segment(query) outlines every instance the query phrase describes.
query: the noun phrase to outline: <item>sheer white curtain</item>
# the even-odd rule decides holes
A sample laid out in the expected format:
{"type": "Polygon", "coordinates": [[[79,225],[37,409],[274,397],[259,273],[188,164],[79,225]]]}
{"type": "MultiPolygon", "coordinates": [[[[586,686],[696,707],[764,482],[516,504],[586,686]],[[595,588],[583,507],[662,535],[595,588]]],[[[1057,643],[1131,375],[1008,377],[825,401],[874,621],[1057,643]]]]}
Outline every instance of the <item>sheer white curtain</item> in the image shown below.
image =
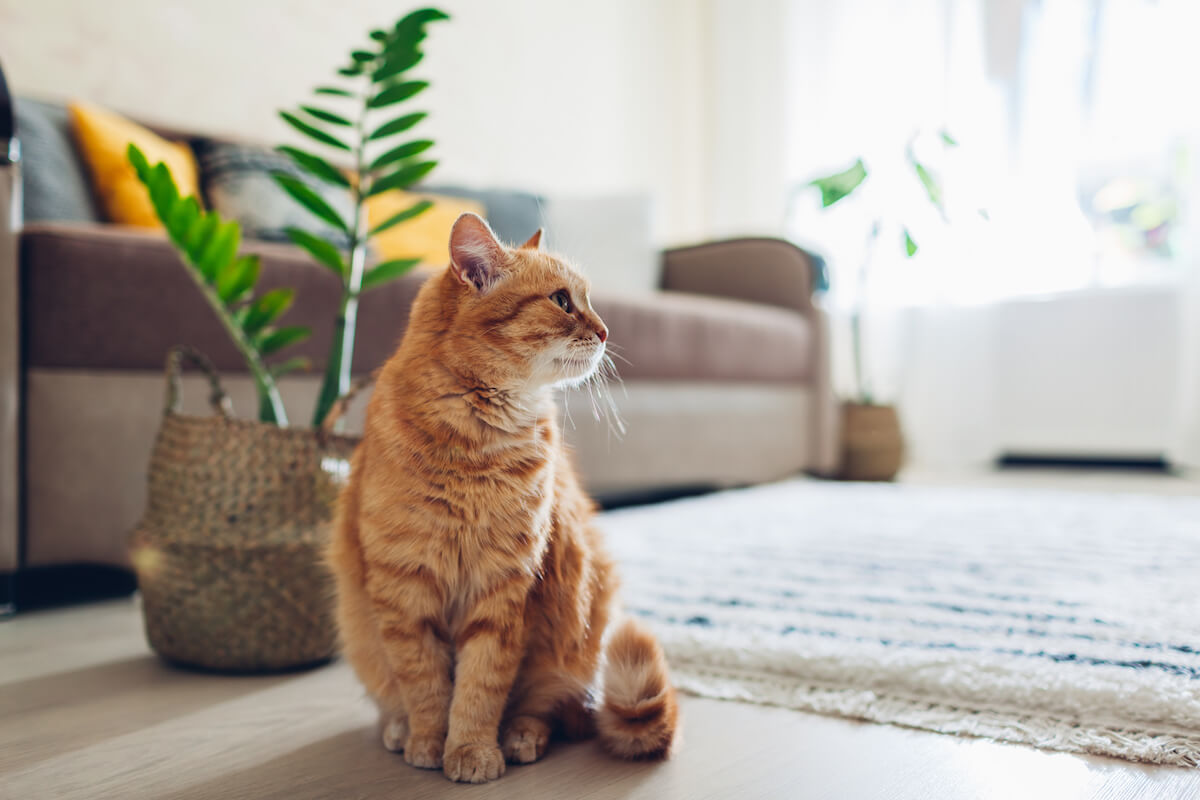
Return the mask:
{"type": "MultiPolygon", "coordinates": [[[[990,350],[999,335],[996,305],[1010,298],[1140,283],[1190,287],[1176,403],[1173,459],[1200,462],[1200,277],[1193,238],[1200,229],[1200,170],[1187,164],[1200,159],[1200,105],[1192,101],[1200,54],[1193,41],[1200,24],[1200,4],[1185,0],[863,0],[788,0],[780,24],[785,31],[782,170],[794,186],[864,158],[871,174],[861,196],[822,212],[812,190],[793,195],[785,220],[792,237],[829,257],[834,314],[862,301],[868,312],[868,369],[877,396],[898,401],[916,460],[941,464],[981,462],[995,455],[990,350]],[[949,225],[930,206],[905,157],[905,146],[914,140],[917,154],[942,177],[949,225]],[[870,222],[884,221],[865,298],[857,293],[870,222]],[[911,261],[903,255],[901,223],[910,230],[920,249],[911,261]],[[960,146],[943,148],[935,132],[945,128],[960,146]]],[[[847,389],[849,371],[843,345],[839,383],[847,389]]]]}
{"type": "Polygon", "coordinates": [[[899,404],[913,459],[929,464],[982,463],[996,455],[991,433],[991,372],[987,367],[994,320],[980,305],[996,296],[1003,273],[993,267],[1004,260],[1004,239],[995,230],[1006,222],[1003,211],[989,205],[990,223],[977,213],[989,191],[1008,174],[1011,158],[1009,112],[1019,20],[997,18],[988,26],[986,3],[915,0],[896,2],[793,0],[786,23],[796,40],[788,59],[789,145],[785,168],[795,184],[843,168],[862,156],[870,173],[861,193],[828,210],[820,210],[813,190],[801,188],[791,199],[787,223],[793,239],[829,257],[832,289],[828,299],[836,331],[835,376],[842,393],[854,391],[847,332],[849,308],[865,303],[865,365],[873,397],[899,404]],[[911,143],[918,157],[945,178],[944,202],[953,226],[946,225],[926,197],[904,152],[911,143]],[[906,228],[919,246],[917,258],[906,259],[902,241],[906,228]],[[874,219],[882,222],[879,237],[868,254],[868,232],[874,219]],[[860,296],[859,271],[870,259],[866,296],[860,296]],[[947,149],[937,134],[945,129],[961,146],[947,149]]]}

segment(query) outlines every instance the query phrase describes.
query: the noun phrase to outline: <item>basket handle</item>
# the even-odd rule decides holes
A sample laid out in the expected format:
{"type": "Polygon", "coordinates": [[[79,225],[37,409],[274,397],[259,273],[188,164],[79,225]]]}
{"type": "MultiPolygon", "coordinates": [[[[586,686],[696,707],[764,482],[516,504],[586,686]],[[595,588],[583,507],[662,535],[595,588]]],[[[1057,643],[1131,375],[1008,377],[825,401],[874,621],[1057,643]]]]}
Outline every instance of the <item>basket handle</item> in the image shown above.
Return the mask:
{"type": "Polygon", "coordinates": [[[372,384],[376,376],[372,374],[357,379],[353,382],[347,392],[337,398],[322,421],[320,427],[320,431],[325,434],[332,433],[334,427],[345,413],[353,399],[363,390],[372,384]]]}
{"type": "Polygon", "coordinates": [[[176,345],[168,351],[166,363],[166,393],[164,413],[179,413],[182,409],[182,384],[181,377],[183,361],[186,360],[201,370],[208,381],[210,389],[209,402],[214,412],[223,417],[230,419],[233,415],[232,402],[222,387],[219,374],[209,359],[193,347],[186,345],[176,345]]]}

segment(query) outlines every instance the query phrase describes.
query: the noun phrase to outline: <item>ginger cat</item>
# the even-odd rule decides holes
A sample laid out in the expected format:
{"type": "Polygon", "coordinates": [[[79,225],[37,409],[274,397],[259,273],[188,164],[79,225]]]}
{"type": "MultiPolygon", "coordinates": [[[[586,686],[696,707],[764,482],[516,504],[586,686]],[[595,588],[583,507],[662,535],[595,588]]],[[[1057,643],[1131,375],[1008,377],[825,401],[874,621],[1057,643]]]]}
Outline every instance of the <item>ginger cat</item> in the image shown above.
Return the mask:
{"type": "Polygon", "coordinates": [[[329,558],[336,577],[338,618],[345,655],[379,708],[383,744],[416,767],[441,768],[452,781],[485,782],[503,775],[506,762],[530,763],[541,757],[554,730],[576,739],[596,732],[609,752],[625,758],[665,757],[674,739],[678,711],[662,651],[653,637],[630,619],[609,625],[617,578],[592,520],[594,507],[580,487],[561,441],[552,389],[589,378],[603,358],[608,331],[589,303],[587,281],[563,261],[540,250],[541,230],[520,248],[505,247],[481,218],[465,213],[452,227],[450,268],[430,278],[419,292],[400,348],[381,370],[367,412],[364,437],[353,458],[350,479],[341,496],[329,558]],[[603,661],[603,700],[596,701],[603,661]]]}

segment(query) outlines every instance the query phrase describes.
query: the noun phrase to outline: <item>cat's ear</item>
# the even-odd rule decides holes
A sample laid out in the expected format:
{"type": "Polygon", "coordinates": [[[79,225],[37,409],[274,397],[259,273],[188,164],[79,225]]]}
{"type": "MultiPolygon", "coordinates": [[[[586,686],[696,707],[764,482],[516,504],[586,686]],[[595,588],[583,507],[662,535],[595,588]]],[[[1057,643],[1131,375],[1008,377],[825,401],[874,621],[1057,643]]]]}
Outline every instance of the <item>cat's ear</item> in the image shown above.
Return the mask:
{"type": "Polygon", "coordinates": [[[540,250],[544,231],[544,229],[540,228],[521,246],[521,249],[527,249],[540,250]]]}
{"type": "Polygon", "coordinates": [[[472,213],[464,213],[454,223],[450,239],[451,268],[460,281],[484,292],[499,280],[506,257],[504,247],[497,239],[488,224],[480,217],[472,213]]]}

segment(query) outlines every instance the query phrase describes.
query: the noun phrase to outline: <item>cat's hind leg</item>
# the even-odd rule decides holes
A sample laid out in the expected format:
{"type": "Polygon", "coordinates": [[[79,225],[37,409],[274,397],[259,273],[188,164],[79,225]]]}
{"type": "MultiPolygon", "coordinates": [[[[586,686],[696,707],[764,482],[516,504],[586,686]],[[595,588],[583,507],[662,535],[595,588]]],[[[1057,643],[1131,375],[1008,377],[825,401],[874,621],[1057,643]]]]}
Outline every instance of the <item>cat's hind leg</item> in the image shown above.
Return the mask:
{"type": "Polygon", "coordinates": [[[399,753],[403,752],[409,733],[408,715],[402,711],[390,712],[380,708],[379,725],[381,739],[385,748],[392,752],[399,753]]]}
{"type": "Polygon", "coordinates": [[[584,701],[587,695],[586,685],[577,677],[567,675],[554,668],[537,668],[536,664],[526,664],[507,710],[500,738],[502,751],[507,762],[521,764],[533,763],[543,756],[555,729],[561,729],[570,739],[587,738],[589,711],[584,701]]]}

